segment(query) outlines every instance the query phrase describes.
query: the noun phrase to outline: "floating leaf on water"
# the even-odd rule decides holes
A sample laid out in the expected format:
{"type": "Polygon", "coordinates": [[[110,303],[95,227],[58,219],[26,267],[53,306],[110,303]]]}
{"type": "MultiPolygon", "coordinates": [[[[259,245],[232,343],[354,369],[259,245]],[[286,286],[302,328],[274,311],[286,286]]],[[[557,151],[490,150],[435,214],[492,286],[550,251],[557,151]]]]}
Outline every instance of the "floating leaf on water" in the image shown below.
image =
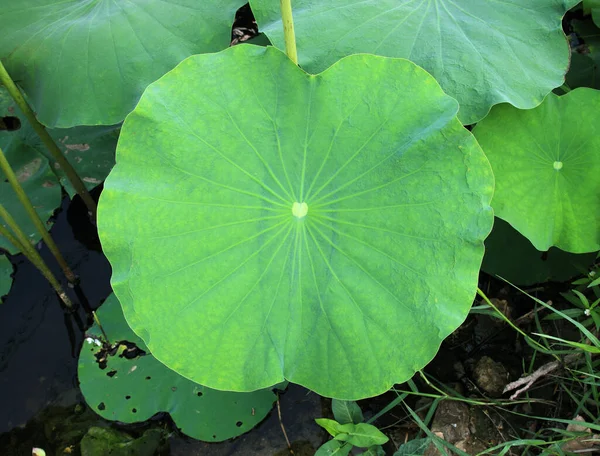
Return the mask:
{"type": "Polygon", "coordinates": [[[78,371],[81,390],[91,408],[104,418],[129,423],[144,421],[159,412],[168,412],[182,432],[196,439],[207,441],[223,441],[248,431],[265,418],[277,397],[271,390],[262,390],[250,393],[240,393],[217,391],[198,385],[167,368],[151,355],[143,341],[132,332],[124,318],[120,305],[115,296],[111,295],[96,313],[110,342],[106,341],[99,327],[95,324],[88,332],[80,353],[78,371]]]}
{"type": "Polygon", "coordinates": [[[13,266],[11,262],[6,255],[0,254],[0,305],[3,301],[2,298],[8,294],[11,288],[13,280],[12,278],[13,270],[13,266]]]}

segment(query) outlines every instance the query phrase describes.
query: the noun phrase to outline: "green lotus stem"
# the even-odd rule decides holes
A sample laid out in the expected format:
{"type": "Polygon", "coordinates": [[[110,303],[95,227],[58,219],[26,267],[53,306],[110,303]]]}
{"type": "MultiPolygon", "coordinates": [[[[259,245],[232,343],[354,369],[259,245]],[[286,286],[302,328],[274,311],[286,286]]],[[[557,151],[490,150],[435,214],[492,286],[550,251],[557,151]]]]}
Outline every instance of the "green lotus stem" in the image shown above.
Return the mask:
{"type": "Polygon", "coordinates": [[[12,229],[16,236],[13,236],[7,228],[0,224],[0,234],[6,238],[14,247],[19,249],[42,274],[54,289],[67,308],[72,309],[73,306],[69,298],[56,278],[52,273],[39,254],[32,246],[27,237],[20,228],[12,216],[8,212],[0,202],[0,218],[5,220],[6,224],[12,229]]]}
{"type": "Polygon", "coordinates": [[[33,111],[9,75],[1,61],[0,62],[0,81],[6,88],[12,97],[26,117],[46,147],[64,172],[74,188],[83,200],[88,209],[93,220],[95,220],[96,214],[96,204],[87,190],[83,182],[77,174],[75,170],[68,161],[46,129],[37,119],[33,111]]]}
{"type": "Polygon", "coordinates": [[[106,341],[106,342],[110,344],[110,341],[95,311],[92,311],[93,318],[95,322],[98,326],[102,333],[106,341]]]}
{"type": "Polygon", "coordinates": [[[564,93],[565,91],[565,94],[570,92],[571,90],[570,88],[567,84],[563,84],[563,85],[559,87],[564,93]]]}
{"type": "Polygon", "coordinates": [[[11,244],[21,252],[24,253],[25,249],[25,248],[19,240],[15,237],[13,235],[8,229],[1,224],[0,225],[0,235],[4,236],[9,242],[11,244]]]}
{"type": "Polygon", "coordinates": [[[282,20],[283,24],[284,34],[285,48],[287,56],[298,66],[298,60],[293,20],[292,11],[291,0],[280,0],[282,20]]]}
{"type": "Polygon", "coordinates": [[[1,148],[0,149],[0,169],[2,170],[33,223],[59,264],[69,282],[76,283],[77,279],[75,275],[69,267],[49,233],[46,229],[43,222],[35,210],[31,201],[25,193],[1,148]]]}

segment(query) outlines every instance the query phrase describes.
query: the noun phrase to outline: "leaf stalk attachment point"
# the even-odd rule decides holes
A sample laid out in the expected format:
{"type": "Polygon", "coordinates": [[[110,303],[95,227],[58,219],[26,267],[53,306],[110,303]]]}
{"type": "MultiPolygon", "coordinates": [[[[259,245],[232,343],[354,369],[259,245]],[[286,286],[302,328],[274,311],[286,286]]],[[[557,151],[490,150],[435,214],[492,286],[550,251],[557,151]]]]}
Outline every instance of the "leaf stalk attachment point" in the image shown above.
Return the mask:
{"type": "Polygon", "coordinates": [[[14,172],[0,147],[0,168],[6,177],[21,203],[44,241],[59,264],[69,282],[73,284],[77,283],[77,278],[68,265],[39,216],[35,210],[31,201],[26,194],[19,182],[14,172]]]}
{"type": "Polygon", "coordinates": [[[287,56],[298,66],[298,60],[295,36],[293,18],[292,11],[291,0],[280,0],[282,20],[284,33],[285,49],[287,56]]]}
{"type": "Polygon", "coordinates": [[[57,163],[62,168],[73,187],[83,200],[89,211],[93,222],[96,218],[96,204],[87,190],[83,182],[77,174],[75,170],[60,150],[56,143],[49,134],[46,129],[37,119],[33,111],[12,79],[0,60],[0,83],[4,85],[13,99],[17,104],[57,163]]]}
{"type": "Polygon", "coordinates": [[[47,279],[67,308],[72,309],[73,305],[66,293],[56,278],[52,273],[39,254],[33,247],[25,234],[20,228],[14,219],[0,202],[0,219],[3,219],[10,228],[15,233],[16,237],[11,234],[9,230],[0,224],[0,234],[4,236],[12,244],[21,251],[42,274],[47,279]]]}

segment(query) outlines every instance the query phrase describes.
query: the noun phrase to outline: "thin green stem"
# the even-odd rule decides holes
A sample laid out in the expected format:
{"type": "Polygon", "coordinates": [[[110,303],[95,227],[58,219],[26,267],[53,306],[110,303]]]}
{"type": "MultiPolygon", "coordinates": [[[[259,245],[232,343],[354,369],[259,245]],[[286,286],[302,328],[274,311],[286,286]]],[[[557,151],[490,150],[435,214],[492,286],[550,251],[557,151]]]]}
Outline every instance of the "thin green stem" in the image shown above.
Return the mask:
{"type": "Polygon", "coordinates": [[[570,92],[571,90],[567,84],[566,83],[564,84],[563,85],[559,87],[564,93],[565,91],[565,94],[570,92]]]}
{"type": "Polygon", "coordinates": [[[291,0],[280,0],[281,11],[284,33],[285,48],[287,56],[298,66],[298,60],[293,20],[292,11],[291,0]]]}
{"type": "Polygon", "coordinates": [[[11,216],[1,203],[0,206],[0,218],[4,220],[8,226],[15,233],[14,237],[7,228],[0,224],[0,234],[5,237],[12,244],[21,251],[42,274],[48,281],[57,293],[63,302],[69,309],[73,308],[71,301],[58,281],[52,273],[39,254],[33,247],[12,216],[11,216]]]}
{"type": "Polygon", "coordinates": [[[519,328],[503,313],[494,305],[481,289],[477,288],[477,293],[486,303],[489,306],[497,313],[499,317],[503,320],[516,331],[523,336],[526,340],[530,342],[534,348],[546,354],[550,354],[558,360],[561,360],[556,355],[548,352],[545,347],[530,337],[523,331],[519,328]]]}
{"type": "Polygon", "coordinates": [[[11,244],[17,249],[21,252],[23,253],[25,252],[25,248],[21,242],[5,227],[1,224],[0,225],[0,235],[4,236],[9,242],[11,244]]]}
{"type": "Polygon", "coordinates": [[[95,311],[92,311],[93,318],[95,322],[98,326],[102,333],[106,341],[106,342],[110,344],[110,341],[95,311]]]}
{"type": "Polygon", "coordinates": [[[0,149],[0,168],[6,177],[21,203],[51,252],[54,256],[62,269],[69,282],[73,283],[77,282],[76,276],[69,267],[51,236],[46,229],[43,222],[35,210],[31,201],[25,193],[1,148],[0,149]]]}
{"type": "Polygon", "coordinates": [[[0,83],[4,85],[10,94],[30,123],[56,162],[65,173],[73,187],[83,200],[87,207],[93,220],[95,220],[96,214],[96,204],[87,190],[83,182],[79,177],[74,169],[64,156],[55,142],[46,129],[37,119],[31,108],[9,75],[1,61],[0,62],[0,83]]]}

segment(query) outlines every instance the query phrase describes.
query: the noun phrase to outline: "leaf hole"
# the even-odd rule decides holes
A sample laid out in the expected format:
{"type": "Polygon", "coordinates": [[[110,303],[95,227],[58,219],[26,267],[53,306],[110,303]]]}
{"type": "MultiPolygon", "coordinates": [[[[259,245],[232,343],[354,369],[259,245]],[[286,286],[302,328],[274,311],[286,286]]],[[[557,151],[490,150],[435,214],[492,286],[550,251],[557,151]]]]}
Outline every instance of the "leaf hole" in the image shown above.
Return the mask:
{"type": "Polygon", "coordinates": [[[171,386],[171,390],[174,392],[178,391],[177,390],[177,388],[173,386],[172,388],[171,386]]]}
{"type": "Polygon", "coordinates": [[[239,427],[240,427],[244,424],[240,421],[238,421],[237,423],[236,421],[236,426],[239,427]]]}
{"type": "Polygon", "coordinates": [[[152,377],[148,376],[144,379],[149,380],[151,380],[151,378],[152,377]]]}
{"type": "Polygon", "coordinates": [[[97,406],[98,410],[103,411],[107,408],[106,407],[104,403],[102,402],[97,406]]]}
{"type": "Polygon", "coordinates": [[[119,357],[124,358],[130,360],[146,355],[146,352],[138,347],[133,343],[127,341],[123,341],[118,345],[125,346],[125,348],[119,356],[119,357]]]}
{"type": "Polygon", "coordinates": [[[112,378],[113,377],[117,374],[117,370],[114,370],[114,369],[106,373],[107,376],[112,378]]]}
{"type": "Polygon", "coordinates": [[[126,395],[125,398],[127,400],[131,399],[131,396],[130,395],[126,395]]]}
{"type": "Polygon", "coordinates": [[[9,131],[16,131],[20,129],[21,127],[21,123],[19,118],[14,116],[6,116],[4,117],[0,117],[0,130],[9,131]]]}
{"type": "Polygon", "coordinates": [[[132,413],[137,413],[137,409],[136,408],[132,408],[132,413]]]}
{"type": "Polygon", "coordinates": [[[197,396],[200,397],[204,396],[203,395],[203,393],[199,391],[198,393],[197,391],[197,396]]]}

